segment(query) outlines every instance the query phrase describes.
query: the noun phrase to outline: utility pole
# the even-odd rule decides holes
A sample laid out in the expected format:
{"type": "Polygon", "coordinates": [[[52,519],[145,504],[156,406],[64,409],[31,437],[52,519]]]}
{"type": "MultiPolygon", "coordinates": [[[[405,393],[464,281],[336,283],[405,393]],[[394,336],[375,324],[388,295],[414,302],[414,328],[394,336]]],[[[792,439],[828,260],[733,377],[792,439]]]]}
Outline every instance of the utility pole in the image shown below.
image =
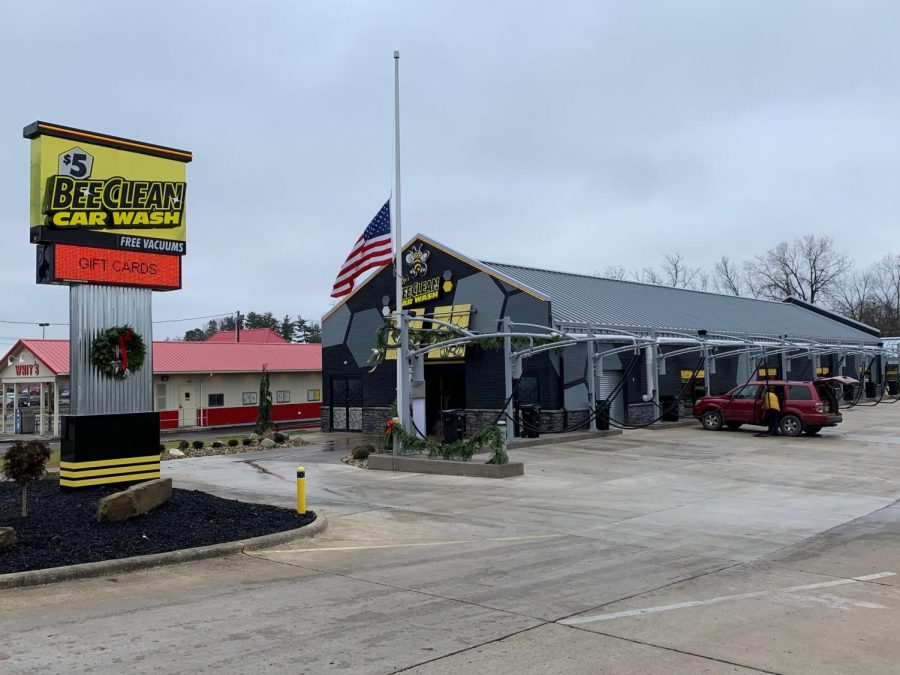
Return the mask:
{"type": "Polygon", "coordinates": [[[240,341],[240,335],[242,320],[242,316],[239,310],[237,310],[235,320],[235,332],[236,342],[239,343],[240,341]]]}

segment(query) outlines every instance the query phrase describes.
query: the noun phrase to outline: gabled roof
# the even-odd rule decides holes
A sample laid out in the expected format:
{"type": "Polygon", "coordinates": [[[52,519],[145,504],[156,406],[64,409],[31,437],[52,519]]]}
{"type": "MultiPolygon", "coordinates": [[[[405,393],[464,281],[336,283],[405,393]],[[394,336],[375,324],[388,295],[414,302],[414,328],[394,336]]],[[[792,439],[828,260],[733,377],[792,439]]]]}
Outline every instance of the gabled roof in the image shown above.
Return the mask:
{"type": "MultiPolygon", "coordinates": [[[[320,344],[298,344],[286,343],[276,344],[188,342],[176,341],[159,341],[153,343],[154,374],[260,372],[264,366],[271,372],[317,372],[322,370],[322,353],[320,344]]],[[[30,351],[56,375],[69,374],[69,341],[60,339],[29,339],[19,341],[3,358],[3,362],[21,347],[30,351]]]]}
{"type": "Polygon", "coordinates": [[[0,367],[5,367],[9,357],[23,348],[30,352],[38,359],[54,374],[67,374],[69,370],[69,341],[64,339],[21,339],[0,359],[0,367]]]}
{"type": "MultiPolygon", "coordinates": [[[[266,344],[288,344],[291,342],[269,328],[259,328],[255,329],[241,329],[239,337],[240,343],[266,344]]],[[[220,331],[212,335],[205,340],[206,343],[235,343],[238,341],[234,330],[229,331],[220,331]]]]}
{"type": "MultiPolygon", "coordinates": [[[[402,247],[404,251],[416,242],[420,241],[440,250],[449,255],[503,282],[537,298],[545,301],[549,299],[539,291],[526,285],[522,281],[508,276],[501,271],[487,264],[464,255],[432,239],[421,234],[417,234],[402,247]]],[[[352,292],[344,297],[329,310],[322,318],[323,323],[336,311],[382,271],[385,267],[390,266],[391,262],[379,267],[361,283],[357,284],[352,292]]]]}
{"type": "Polygon", "coordinates": [[[777,302],[619,280],[497,263],[483,263],[488,266],[533,288],[550,297],[552,317],[556,323],[586,323],[662,331],[668,330],[693,332],[704,328],[711,333],[763,335],[833,341],[851,341],[857,343],[877,343],[877,330],[818,307],[814,309],[795,302],[777,302]]]}

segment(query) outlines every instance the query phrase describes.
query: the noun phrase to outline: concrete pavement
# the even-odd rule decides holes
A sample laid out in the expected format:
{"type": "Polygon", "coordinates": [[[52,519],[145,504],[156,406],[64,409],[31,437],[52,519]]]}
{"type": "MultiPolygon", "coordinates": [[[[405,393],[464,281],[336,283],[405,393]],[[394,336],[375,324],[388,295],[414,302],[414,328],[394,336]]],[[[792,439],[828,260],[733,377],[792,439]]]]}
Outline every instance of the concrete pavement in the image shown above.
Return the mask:
{"type": "Polygon", "coordinates": [[[104,579],[0,593],[0,670],[11,672],[177,672],[337,672],[386,673],[408,669],[422,673],[889,672],[900,662],[900,557],[900,405],[848,411],[845,424],[816,438],[754,438],[751,431],[709,433],[696,428],[628,432],[624,436],[516,450],[512,458],[527,463],[524,478],[496,480],[363,471],[338,462],[354,440],[267,452],[167,462],[163,470],[182,487],[198,487],[223,496],[293,506],[295,465],[307,467],[309,505],[327,511],[331,523],[325,537],[266,551],[104,579]]]}

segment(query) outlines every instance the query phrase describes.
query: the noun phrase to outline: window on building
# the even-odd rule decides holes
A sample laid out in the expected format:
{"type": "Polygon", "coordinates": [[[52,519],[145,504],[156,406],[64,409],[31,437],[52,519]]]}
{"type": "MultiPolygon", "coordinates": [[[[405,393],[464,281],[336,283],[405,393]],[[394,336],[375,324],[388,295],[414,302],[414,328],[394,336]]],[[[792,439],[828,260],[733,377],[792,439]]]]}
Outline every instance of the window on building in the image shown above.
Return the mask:
{"type": "Polygon", "coordinates": [[[291,399],[290,395],[290,391],[276,391],[276,403],[290,403],[291,399]]]}
{"type": "Polygon", "coordinates": [[[255,405],[258,401],[257,397],[259,393],[255,392],[242,392],[242,405],[255,405]]]}
{"type": "Polygon", "coordinates": [[[309,389],[307,392],[307,402],[317,402],[321,400],[321,389],[309,389]]]}
{"type": "Polygon", "coordinates": [[[224,406],[224,393],[218,393],[214,394],[208,394],[208,407],[219,407],[224,406]]]}
{"type": "MultiPolygon", "coordinates": [[[[167,399],[166,384],[156,384],[156,410],[158,411],[167,409],[166,408],[167,399]]],[[[68,389],[65,389],[66,392],[68,396],[68,389]]]]}

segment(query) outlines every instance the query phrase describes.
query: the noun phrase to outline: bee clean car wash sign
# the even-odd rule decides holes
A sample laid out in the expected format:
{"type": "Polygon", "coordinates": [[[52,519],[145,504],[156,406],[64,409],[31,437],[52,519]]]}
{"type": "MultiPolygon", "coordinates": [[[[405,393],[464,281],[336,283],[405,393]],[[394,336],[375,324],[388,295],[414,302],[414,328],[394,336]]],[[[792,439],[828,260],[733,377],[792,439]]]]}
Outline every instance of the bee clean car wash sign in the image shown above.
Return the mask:
{"type": "Polygon", "coordinates": [[[64,487],[133,482],[159,477],[159,413],[152,410],[152,291],[179,290],[182,282],[182,257],[186,252],[187,164],[193,158],[190,152],[156,144],[39,121],[26,127],[23,133],[31,142],[31,167],[30,241],[37,245],[36,283],[68,285],[70,296],[70,340],[71,414],[62,419],[60,484],[64,487]]]}

